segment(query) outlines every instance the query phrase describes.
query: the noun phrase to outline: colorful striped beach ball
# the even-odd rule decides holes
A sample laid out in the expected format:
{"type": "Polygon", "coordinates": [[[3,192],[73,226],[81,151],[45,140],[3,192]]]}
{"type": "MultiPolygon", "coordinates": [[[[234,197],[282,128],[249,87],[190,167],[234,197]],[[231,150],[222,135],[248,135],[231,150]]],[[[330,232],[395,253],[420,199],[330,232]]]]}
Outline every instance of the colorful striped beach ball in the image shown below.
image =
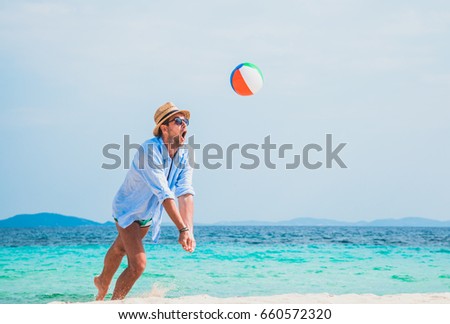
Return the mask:
{"type": "Polygon", "coordinates": [[[249,96],[254,94],[262,88],[263,84],[263,76],[260,69],[255,65],[251,63],[240,63],[232,72],[230,78],[230,82],[233,89],[237,94],[244,96],[249,96]]]}

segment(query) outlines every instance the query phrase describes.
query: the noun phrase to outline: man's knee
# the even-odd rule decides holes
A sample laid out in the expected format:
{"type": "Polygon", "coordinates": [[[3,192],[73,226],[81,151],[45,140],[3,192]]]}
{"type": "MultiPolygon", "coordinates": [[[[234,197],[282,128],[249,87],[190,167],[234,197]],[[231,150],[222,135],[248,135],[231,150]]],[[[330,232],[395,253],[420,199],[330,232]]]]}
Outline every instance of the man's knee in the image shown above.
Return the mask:
{"type": "Polygon", "coordinates": [[[114,252],[116,255],[125,256],[126,252],[123,246],[116,244],[114,244],[113,247],[114,252]]]}
{"type": "Polygon", "coordinates": [[[140,276],[144,271],[146,267],[146,259],[144,255],[143,257],[139,257],[131,261],[130,261],[129,265],[130,271],[132,271],[135,276],[140,276]]]}

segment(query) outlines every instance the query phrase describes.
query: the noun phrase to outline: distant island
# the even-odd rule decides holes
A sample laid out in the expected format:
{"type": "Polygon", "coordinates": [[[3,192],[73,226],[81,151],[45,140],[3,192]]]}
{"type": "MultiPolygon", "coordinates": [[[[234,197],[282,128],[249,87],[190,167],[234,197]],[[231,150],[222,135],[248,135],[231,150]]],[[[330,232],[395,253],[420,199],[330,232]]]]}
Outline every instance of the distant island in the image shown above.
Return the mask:
{"type": "Polygon", "coordinates": [[[338,226],[371,227],[383,227],[387,226],[408,227],[450,227],[450,221],[442,221],[416,217],[411,217],[396,219],[381,219],[370,221],[364,221],[350,222],[333,220],[329,219],[311,218],[304,217],[302,218],[296,218],[291,220],[274,222],[260,221],[221,222],[213,224],[220,226],[295,226],[338,226]]]}
{"type": "MultiPolygon", "coordinates": [[[[302,217],[286,221],[271,222],[265,221],[237,221],[221,222],[210,224],[196,224],[196,226],[348,226],[371,227],[389,227],[393,226],[402,227],[450,227],[450,221],[442,221],[416,217],[412,217],[397,219],[382,219],[370,221],[347,222],[327,219],[311,218],[302,217]]],[[[0,228],[19,228],[42,227],[63,227],[86,226],[110,226],[115,224],[112,222],[101,223],[86,219],[73,216],[69,216],[53,213],[38,213],[36,214],[26,214],[16,215],[0,221],[0,228]]],[[[163,226],[174,226],[170,223],[163,223],[163,226]]]]}
{"type": "Polygon", "coordinates": [[[0,228],[21,228],[44,227],[63,227],[86,226],[98,226],[113,225],[112,222],[101,223],[73,216],[69,216],[53,213],[39,213],[35,214],[22,214],[11,217],[0,221],[0,228]]]}

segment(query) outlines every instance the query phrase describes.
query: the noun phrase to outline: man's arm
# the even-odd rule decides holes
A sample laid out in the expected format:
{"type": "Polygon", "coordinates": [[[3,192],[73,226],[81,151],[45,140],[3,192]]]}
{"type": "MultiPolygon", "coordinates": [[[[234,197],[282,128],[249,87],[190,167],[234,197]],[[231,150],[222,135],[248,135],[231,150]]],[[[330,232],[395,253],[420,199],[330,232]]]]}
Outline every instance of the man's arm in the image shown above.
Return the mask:
{"type": "Polygon", "coordinates": [[[178,199],[178,203],[181,216],[184,222],[188,227],[190,232],[191,246],[192,250],[190,252],[194,251],[196,246],[196,242],[194,236],[194,224],[193,220],[194,210],[194,199],[192,194],[184,194],[186,195],[179,196],[178,199]]]}
{"type": "Polygon", "coordinates": [[[194,223],[193,225],[194,206],[194,202],[193,195],[191,194],[186,194],[179,197],[178,198],[179,209],[180,211],[181,217],[186,225],[187,226],[188,226],[192,233],[193,235],[194,223]]]}
{"type": "Polygon", "coordinates": [[[174,200],[170,198],[163,200],[163,206],[169,216],[176,226],[178,230],[179,230],[185,227],[189,227],[189,231],[180,232],[179,239],[178,241],[187,252],[193,252],[195,248],[195,241],[193,237],[192,230],[189,225],[189,224],[184,221],[182,217],[183,213],[180,214],[180,212],[177,207],[174,200]]]}

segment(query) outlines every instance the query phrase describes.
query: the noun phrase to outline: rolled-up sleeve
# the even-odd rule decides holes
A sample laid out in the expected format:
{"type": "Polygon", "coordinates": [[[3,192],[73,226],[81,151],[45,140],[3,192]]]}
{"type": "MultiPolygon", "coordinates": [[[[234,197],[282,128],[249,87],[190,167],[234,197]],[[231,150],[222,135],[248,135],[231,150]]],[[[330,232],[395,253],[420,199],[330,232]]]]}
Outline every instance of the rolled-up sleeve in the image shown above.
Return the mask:
{"type": "Polygon", "coordinates": [[[175,193],[176,197],[179,197],[183,195],[188,194],[195,195],[195,193],[194,189],[192,185],[193,169],[190,164],[189,162],[189,158],[187,157],[186,161],[183,165],[183,167],[177,179],[175,186],[175,193]]]}
{"type": "MultiPolygon", "coordinates": [[[[162,153],[158,149],[155,145],[153,145],[144,149],[146,159],[143,167],[137,169],[139,173],[148,185],[151,191],[157,198],[160,203],[167,199],[175,199],[174,193],[170,190],[169,185],[164,172],[164,165],[162,153]]],[[[134,163],[139,162],[135,159],[134,163]]]]}

